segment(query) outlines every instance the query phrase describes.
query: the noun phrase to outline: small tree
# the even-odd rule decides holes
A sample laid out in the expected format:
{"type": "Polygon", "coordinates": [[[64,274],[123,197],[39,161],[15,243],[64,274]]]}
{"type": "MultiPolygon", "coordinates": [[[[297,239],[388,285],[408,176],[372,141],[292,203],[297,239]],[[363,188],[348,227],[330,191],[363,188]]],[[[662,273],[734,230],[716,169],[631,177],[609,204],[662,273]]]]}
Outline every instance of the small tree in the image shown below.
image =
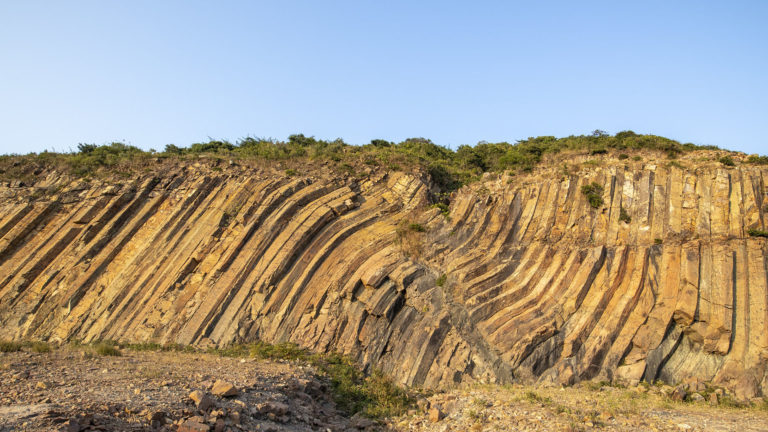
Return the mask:
{"type": "Polygon", "coordinates": [[[79,143],[77,147],[80,154],[86,154],[91,153],[97,149],[99,147],[95,144],[81,143],[79,143]]]}

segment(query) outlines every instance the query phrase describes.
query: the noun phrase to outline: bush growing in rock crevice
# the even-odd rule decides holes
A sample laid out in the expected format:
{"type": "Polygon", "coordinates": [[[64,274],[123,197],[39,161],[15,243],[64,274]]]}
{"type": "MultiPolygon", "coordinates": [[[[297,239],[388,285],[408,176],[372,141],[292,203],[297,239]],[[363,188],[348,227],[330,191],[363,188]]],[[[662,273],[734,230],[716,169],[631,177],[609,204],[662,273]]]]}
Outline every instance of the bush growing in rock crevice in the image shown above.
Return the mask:
{"type": "Polygon", "coordinates": [[[592,208],[596,209],[600,208],[603,204],[603,197],[602,199],[603,187],[596,182],[592,182],[591,184],[583,185],[581,191],[586,197],[589,203],[592,208]]]}
{"type": "Polygon", "coordinates": [[[621,205],[620,210],[619,220],[626,223],[630,223],[631,222],[631,218],[628,213],[623,206],[622,207],[621,205]]]}

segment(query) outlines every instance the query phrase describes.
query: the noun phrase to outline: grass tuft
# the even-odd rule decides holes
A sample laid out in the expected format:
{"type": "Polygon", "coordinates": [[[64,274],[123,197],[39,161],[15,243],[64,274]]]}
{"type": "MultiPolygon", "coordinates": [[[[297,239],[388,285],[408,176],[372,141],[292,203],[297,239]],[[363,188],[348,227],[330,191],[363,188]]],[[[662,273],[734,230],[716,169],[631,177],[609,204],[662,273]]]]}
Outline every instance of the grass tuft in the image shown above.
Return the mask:
{"type": "Polygon", "coordinates": [[[102,356],[121,356],[122,352],[113,344],[108,342],[100,342],[93,345],[93,347],[96,353],[102,356]]]}
{"type": "Polygon", "coordinates": [[[768,238],[768,231],[764,230],[754,229],[748,229],[747,234],[753,237],[764,237],[768,238]]]}
{"type": "Polygon", "coordinates": [[[51,345],[46,342],[38,341],[31,343],[31,350],[37,353],[48,353],[52,351],[51,345]]]}
{"type": "Polygon", "coordinates": [[[0,352],[8,353],[21,351],[22,347],[22,344],[17,342],[9,341],[0,341],[0,352]]]}
{"type": "Polygon", "coordinates": [[[527,391],[524,395],[525,399],[532,403],[538,403],[542,404],[549,405],[553,403],[553,401],[550,397],[542,396],[537,393],[533,391],[527,391]]]}
{"type": "Polygon", "coordinates": [[[631,222],[631,218],[628,213],[623,206],[621,206],[620,211],[619,220],[625,222],[625,223],[629,223],[631,222]]]}
{"type": "Polygon", "coordinates": [[[426,229],[422,224],[418,223],[410,223],[408,226],[408,227],[411,231],[418,232],[424,232],[427,230],[426,229]]]}

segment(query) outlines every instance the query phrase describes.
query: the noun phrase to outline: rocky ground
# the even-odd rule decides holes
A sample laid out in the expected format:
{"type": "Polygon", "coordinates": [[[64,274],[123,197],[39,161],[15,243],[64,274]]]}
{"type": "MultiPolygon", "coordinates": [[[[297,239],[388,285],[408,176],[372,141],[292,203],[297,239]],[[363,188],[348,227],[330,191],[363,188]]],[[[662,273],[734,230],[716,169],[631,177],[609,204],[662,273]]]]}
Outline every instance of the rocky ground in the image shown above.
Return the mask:
{"type": "Polygon", "coordinates": [[[694,395],[707,394],[697,382],[679,387],[655,386],[625,389],[588,383],[567,388],[520,386],[479,386],[436,393],[428,397],[419,397],[416,405],[406,416],[374,422],[358,417],[346,417],[336,409],[327,384],[309,367],[297,363],[230,358],[198,353],[162,352],[125,352],[118,357],[96,355],[86,350],[62,348],[46,353],[27,351],[0,354],[0,432],[29,430],[80,431],[91,430],[113,431],[145,430],[188,431],[311,431],[389,430],[406,431],[546,431],[601,430],[658,431],[757,431],[768,430],[768,411],[759,407],[741,408],[726,406],[727,395],[714,392],[700,398],[694,395]],[[691,402],[675,401],[682,398],[691,402]]]}
{"type": "Polygon", "coordinates": [[[420,401],[418,414],[398,419],[393,424],[395,430],[404,431],[585,431],[593,430],[624,431],[768,431],[768,411],[761,409],[712,406],[707,402],[677,402],[664,394],[675,390],[671,387],[638,387],[629,389],[580,385],[564,388],[548,388],[514,385],[505,387],[491,386],[446,392],[420,401]]]}
{"type": "Polygon", "coordinates": [[[23,430],[53,430],[76,431],[87,430],[120,431],[143,430],[212,431],[238,430],[275,431],[342,430],[371,424],[368,420],[343,417],[336,409],[326,386],[309,367],[289,363],[227,358],[212,355],[171,352],[125,352],[119,357],[91,355],[78,350],[60,349],[50,353],[19,352],[0,354],[0,431],[23,430]]]}

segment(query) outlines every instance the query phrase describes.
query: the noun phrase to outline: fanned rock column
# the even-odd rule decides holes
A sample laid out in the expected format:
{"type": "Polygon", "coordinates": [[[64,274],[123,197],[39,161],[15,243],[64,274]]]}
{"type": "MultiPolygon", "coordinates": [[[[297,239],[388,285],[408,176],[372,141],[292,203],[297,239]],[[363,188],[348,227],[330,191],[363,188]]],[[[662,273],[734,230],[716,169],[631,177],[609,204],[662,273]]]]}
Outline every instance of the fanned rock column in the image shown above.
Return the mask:
{"type": "Polygon", "coordinates": [[[378,367],[403,384],[436,387],[474,381],[541,380],[569,384],[586,379],[680,381],[693,375],[734,389],[742,399],[768,394],[768,268],[766,239],[748,236],[747,229],[767,229],[765,169],[746,166],[728,168],[702,162],[694,170],[654,163],[619,162],[607,157],[577,173],[542,167],[527,175],[491,175],[452,194],[449,219],[430,206],[430,184],[418,175],[376,172],[360,182],[329,174],[294,177],[238,167],[215,171],[199,164],[122,182],[94,181],[87,183],[52,174],[29,187],[0,186],[0,339],[95,340],[106,339],[224,345],[255,340],[290,341],[314,350],[343,352],[356,358],[366,367],[378,367]],[[603,187],[603,204],[594,210],[580,189],[594,181],[603,187]],[[38,190],[56,190],[55,194],[41,196],[38,190]]]}

